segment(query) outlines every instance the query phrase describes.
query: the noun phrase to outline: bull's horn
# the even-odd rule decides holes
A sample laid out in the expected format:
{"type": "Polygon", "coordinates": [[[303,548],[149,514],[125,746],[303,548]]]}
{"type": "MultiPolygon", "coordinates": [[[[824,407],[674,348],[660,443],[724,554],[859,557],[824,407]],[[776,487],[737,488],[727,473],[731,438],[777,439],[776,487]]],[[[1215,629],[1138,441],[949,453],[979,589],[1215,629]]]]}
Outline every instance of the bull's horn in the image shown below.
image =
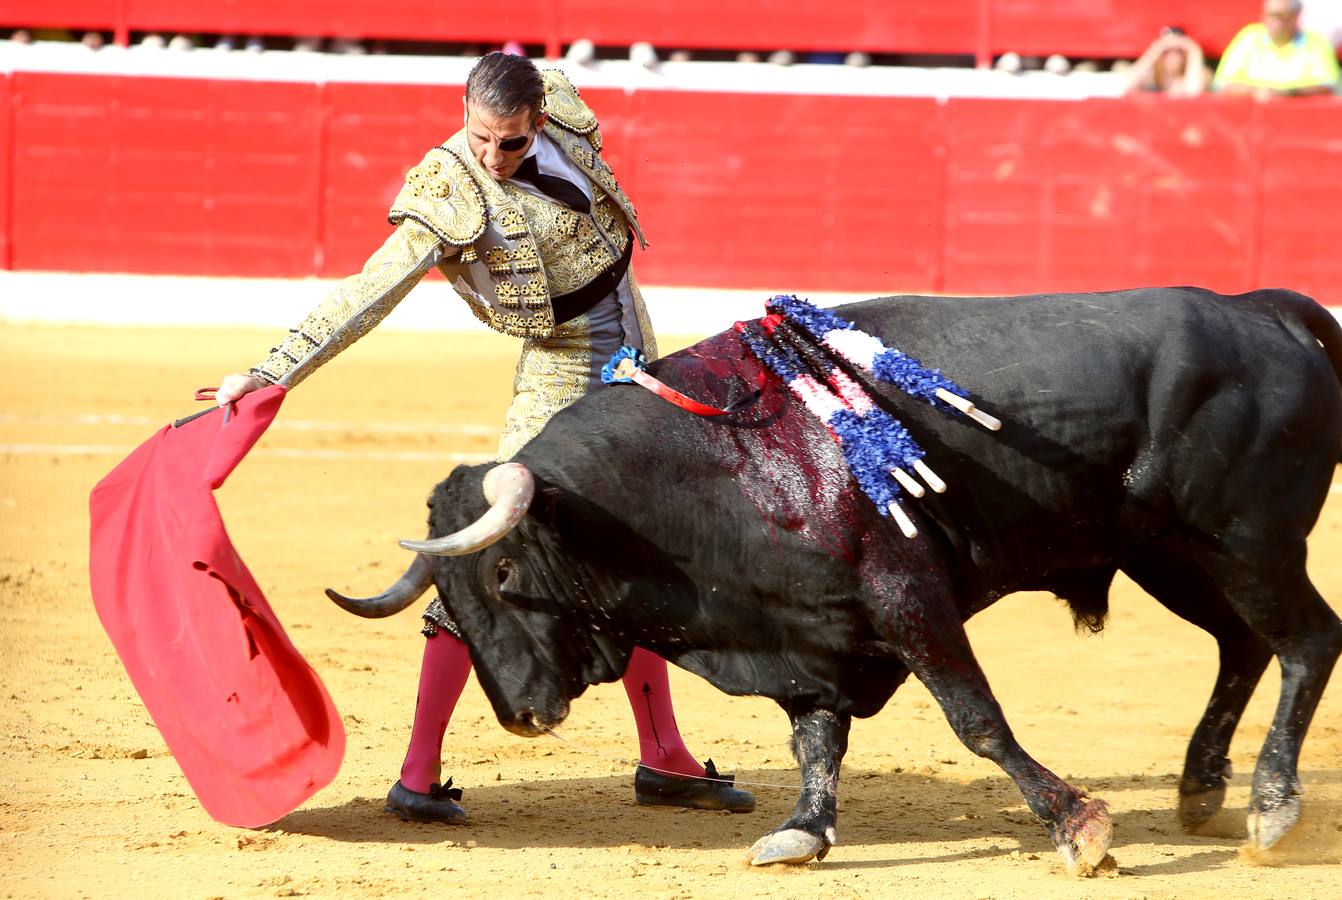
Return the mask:
{"type": "Polygon", "coordinates": [[[408,550],[440,556],[461,556],[481,550],[504,537],[525,516],[534,495],[534,477],[524,465],[517,463],[505,463],[491,469],[484,478],[483,492],[491,507],[478,520],[461,530],[449,535],[422,541],[401,540],[399,545],[408,550]]]}
{"type": "Polygon", "coordinates": [[[362,599],[346,597],[328,588],[325,592],[328,597],[344,610],[366,618],[380,618],[390,616],[404,609],[421,596],[433,582],[432,560],[419,553],[403,575],[390,587],[379,595],[362,599]]]}

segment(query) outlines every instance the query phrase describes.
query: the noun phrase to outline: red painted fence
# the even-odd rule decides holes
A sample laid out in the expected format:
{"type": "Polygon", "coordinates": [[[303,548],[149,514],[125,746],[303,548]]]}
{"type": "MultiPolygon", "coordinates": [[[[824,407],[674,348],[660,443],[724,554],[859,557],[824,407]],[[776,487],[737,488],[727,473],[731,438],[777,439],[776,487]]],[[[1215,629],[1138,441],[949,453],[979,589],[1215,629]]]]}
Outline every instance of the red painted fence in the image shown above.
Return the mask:
{"type": "MultiPolygon", "coordinates": [[[[608,157],[639,208],[653,247],[635,261],[645,283],[797,291],[997,293],[1184,283],[1236,292],[1266,285],[1289,286],[1342,305],[1342,102],[1328,98],[1259,103],[1228,98],[1052,101],[713,93],[588,89],[583,96],[602,114],[608,157]]],[[[388,232],[384,216],[406,169],[460,125],[460,88],[407,85],[276,83],[17,72],[0,83],[0,178],[5,200],[0,239],[11,268],[259,276],[338,276],[354,272],[388,232]]]]}
{"type": "Polygon", "coordinates": [[[1165,25],[1181,24],[1213,54],[1220,53],[1238,28],[1258,17],[1260,0],[939,0],[927,3],[886,1],[840,4],[818,0],[676,0],[660,3],[631,3],[626,0],[513,0],[506,4],[425,3],[418,0],[220,0],[202,3],[179,0],[6,0],[0,7],[0,26],[55,27],[108,30],[122,36],[133,31],[332,36],[424,41],[516,41],[545,45],[554,57],[562,46],[583,37],[602,45],[623,46],[642,40],[663,48],[775,49],[923,53],[974,54],[982,58],[1007,51],[1043,56],[1055,52],[1071,56],[1106,58],[1136,57],[1165,25]]]}

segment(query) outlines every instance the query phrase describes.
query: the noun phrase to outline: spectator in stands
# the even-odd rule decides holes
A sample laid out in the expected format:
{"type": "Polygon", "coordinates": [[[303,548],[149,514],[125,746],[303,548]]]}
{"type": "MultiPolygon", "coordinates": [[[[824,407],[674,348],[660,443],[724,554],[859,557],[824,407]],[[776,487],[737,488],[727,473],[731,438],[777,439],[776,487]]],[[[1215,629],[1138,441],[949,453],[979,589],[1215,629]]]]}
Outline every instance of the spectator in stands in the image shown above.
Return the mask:
{"type": "Polygon", "coordinates": [[[1262,10],[1262,21],[1245,26],[1226,49],[1215,74],[1213,86],[1218,92],[1255,96],[1261,99],[1277,96],[1292,96],[1326,94],[1335,91],[1339,78],[1338,61],[1333,47],[1322,34],[1301,30],[1299,23],[1302,7],[1300,0],[1265,0],[1262,10]]]}
{"type": "Polygon", "coordinates": [[[32,42],[72,42],[76,39],[74,34],[71,30],[64,28],[39,28],[33,30],[30,35],[32,42]]]}
{"type": "Polygon", "coordinates": [[[330,52],[335,54],[344,55],[364,55],[368,52],[361,38],[355,37],[345,37],[341,38],[332,38],[330,45],[330,52]]]}
{"type": "Polygon", "coordinates": [[[656,50],[653,45],[645,41],[638,41],[629,46],[629,61],[640,68],[653,69],[659,64],[659,58],[656,50]]]}
{"type": "Polygon", "coordinates": [[[577,65],[590,65],[595,59],[595,47],[592,41],[586,38],[582,38],[573,42],[566,51],[564,58],[577,65]]]}
{"type": "MultiPolygon", "coordinates": [[[[432,268],[439,268],[479,319],[502,333],[525,338],[498,454],[508,460],[561,409],[600,384],[599,369],[624,344],[655,355],[655,341],[628,261],[641,236],[634,208],[599,155],[601,144],[596,118],[561,71],[540,72],[527,58],[495,51],[480,59],[466,83],[464,128],[412,169],[390,212],[396,229],[359,274],[347,279],[249,373],[225,376],[216,395],[221,405],[271,383],[294,386],[377,324],[432,268]]],[[[435,597],[425,614],[426,641],[410,744],[400,776],[387,797],[386,810],[410,821],[460,823],[468,819],[449,780],[442,785],[440,761],[444,731],[472,666],[468,650],[442,599],[435,597]]],[[[754,798],[698,763],[682,742],[672,709],[665,661],[636,649],[624,679],[640,737],[641,763],[635,773],[635,794],[639,803],[746,812],[754,808],[754,798]]]]}
{"type": "Polygon", "coordinates": [[[1166,27],[1125,74],[1127,81],[1126,92],[1154,92],[1177,96],[1192,96],[1200,94],[1206,89],[1209,79],[1202,48],[1178,26],[1166,27]]]}

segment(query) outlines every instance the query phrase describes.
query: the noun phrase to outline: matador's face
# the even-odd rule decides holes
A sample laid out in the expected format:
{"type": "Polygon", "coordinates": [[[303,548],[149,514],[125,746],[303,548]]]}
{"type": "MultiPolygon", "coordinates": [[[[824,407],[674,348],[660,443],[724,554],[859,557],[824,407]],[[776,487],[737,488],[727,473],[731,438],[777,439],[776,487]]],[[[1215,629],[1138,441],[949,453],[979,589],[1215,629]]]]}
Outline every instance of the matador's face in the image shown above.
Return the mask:
{"type": "Polygon", "coordinates": [[[502,116],[467,102],[465,122],[469,144],[477,161],[497,181],[504,181],[513,175],[530,148],[536,133],[544,125],[545,112],[535,116],[527,109],[510,116],[502,116]]]}

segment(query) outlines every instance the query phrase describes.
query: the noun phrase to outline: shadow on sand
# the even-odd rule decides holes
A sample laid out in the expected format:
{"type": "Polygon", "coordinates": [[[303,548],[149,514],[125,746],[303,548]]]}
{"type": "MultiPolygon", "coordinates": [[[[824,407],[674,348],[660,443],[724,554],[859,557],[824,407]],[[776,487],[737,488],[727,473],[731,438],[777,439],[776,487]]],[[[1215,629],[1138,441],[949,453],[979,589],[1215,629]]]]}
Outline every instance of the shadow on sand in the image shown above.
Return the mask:
{"type": "MultiPolygon", "coordinates": [[[[757,788],[758,809],[751,815],[639,806],[633,801],[630,777],[620,775],[467,788],[463,801],[473,818],[466,827],[404,822],[383,811],[383,797],[357,797],[341,805],[299,810],[269,827],[338,841],[435,845],[466,844],[494,848],[608,848],[624,846],[718,850],[739,848],[743,854],[755,839],[780,825],[791,812],[796,794],[783,788],[757,788]]],[[[1007,778],[983,778],[965,784],[919,773],[845,771],[839,822],[840,845],[850,849],[898,842],[939,844],[1001,840],[1001,844],[955,852],[888,859],[855,858],[857,851],[825,863],[830,868],[877,868],[995,857],[1018,852],[1054,860],[1054,847],[1007,778]]],[[[1170,861],[1122,869],[1126,873],[1144,875],[1207,870],[1236,859],[1259,865],[1335,864],[1342,861],[1342,803],[1309,798],[1309,786],[1342,781],[1342,771],[1327,770],[1302,773],[1306,789],[1305,813],[1300,825],[1273,851],[1257,855],[1241,849],[1246,836],[1246,807],[1232,804],[1193,834],[1180,828],[1174,810],[1175,775],[1147,776],[1139,783],[1126,776],[1077,780],[1101,798],[1129,790],[1160,788],[1168,803],[1113,811],[1114,851],[1121,864],[1124,844],[1169,846],[1170,861]],[[1175,852],[1179,848],[1202,848],[1200,852],[1175,852]]],[[[770,769],[741,773],[742,781],[777,785],[797,781],[795,769],[770,769]]]]}

